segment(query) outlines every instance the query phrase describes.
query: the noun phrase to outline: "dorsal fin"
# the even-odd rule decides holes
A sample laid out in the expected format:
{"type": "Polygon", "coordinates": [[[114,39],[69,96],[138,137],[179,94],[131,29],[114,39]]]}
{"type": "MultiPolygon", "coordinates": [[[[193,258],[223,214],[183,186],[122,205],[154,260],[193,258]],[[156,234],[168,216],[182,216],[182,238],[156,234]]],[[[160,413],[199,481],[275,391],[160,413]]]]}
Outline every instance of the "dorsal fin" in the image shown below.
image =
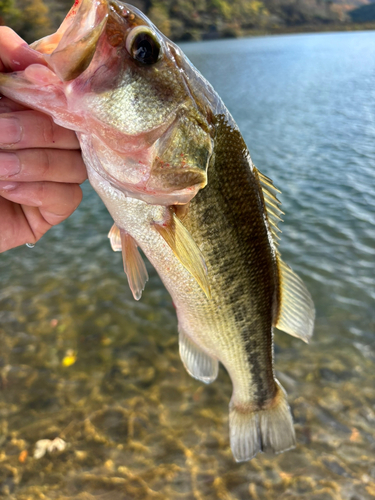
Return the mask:
{"type": "MultiPolygon", "coordinates": [[[[315,308],[310,294],[306,288],[302,280],[293,271],[289,266],[282,261],[279,251],[276,248],[276,256],[280,282],[280,295],[278,312],[278,316],[274,323],[277,328],[303,340],[307,343],[312,336],[315,316],[315,308]]],[[[268,220],[274,244],[277,245],[280,238],[279,234],[281,231],[277,224],[283,220],[279,217],[285,213],[281,209],[281,203],[278,199],[276,194],[281,192],[275,187],[271,179],[264,175],[254,167],[254,170],[261,186],[268,220]]]]}
{"type": "Polygon", "coordinates": [[[311,296],[300,277],[294,273],[292,269],[286,264],[282,260],[279,255],[277,256],[280,281],[280,302],[277,320],[274,326],[283,331],[301,339],[306,342],[311,338],[313,331],[315,316],[315,308],[311,296]]]}
{"type": "Polygon", "coordinates": [[[274,185],[271,179],[270,179],[254,167],[254,170],[257,176],[261,186],[267,214],[267,216],[270,226],[270,228],[275,245],[277,245],[280,238],[279,234],[281,231],[278,226],[279,222],[283,221],[281,217],[279,217],[285,213],[281,209],[281,203],[278,199],[276,194],[281,192],[274,185]]]}

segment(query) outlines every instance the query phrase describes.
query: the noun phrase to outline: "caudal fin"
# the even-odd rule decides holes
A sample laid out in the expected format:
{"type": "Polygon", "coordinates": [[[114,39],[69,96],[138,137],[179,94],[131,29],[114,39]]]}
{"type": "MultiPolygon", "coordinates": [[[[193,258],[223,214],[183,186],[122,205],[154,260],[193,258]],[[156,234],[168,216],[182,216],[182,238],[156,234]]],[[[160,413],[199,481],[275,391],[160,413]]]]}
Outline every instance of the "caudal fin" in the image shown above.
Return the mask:
{"type": "Polygon", "coordinates": [[[242,406],[231,403],[229,417],[231,449],[235,459],[238,462],[250,460],[259,452],[264,451],[272,451],[275,453],[280,453],[295,447],[296,441],[292,417],[284,389],[277,383],[278,391],[272,403],[265,409],[257,411],[251,411],[242,406]]]}

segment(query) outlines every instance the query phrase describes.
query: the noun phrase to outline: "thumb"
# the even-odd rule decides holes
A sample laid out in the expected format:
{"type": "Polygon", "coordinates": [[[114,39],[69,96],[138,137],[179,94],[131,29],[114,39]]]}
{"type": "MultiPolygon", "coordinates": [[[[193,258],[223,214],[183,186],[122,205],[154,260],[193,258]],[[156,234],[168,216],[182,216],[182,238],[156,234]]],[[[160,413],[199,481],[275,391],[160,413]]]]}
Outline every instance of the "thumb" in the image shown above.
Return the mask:
{"type": "Polygon", "coordinates": [[[46,65],[43,55],[29,47],[28,44],[11,29],[9,27],[1,26],[0,29],[0,72],[19,71],[24,70],[28,65],[36,63],[46,65]]]}

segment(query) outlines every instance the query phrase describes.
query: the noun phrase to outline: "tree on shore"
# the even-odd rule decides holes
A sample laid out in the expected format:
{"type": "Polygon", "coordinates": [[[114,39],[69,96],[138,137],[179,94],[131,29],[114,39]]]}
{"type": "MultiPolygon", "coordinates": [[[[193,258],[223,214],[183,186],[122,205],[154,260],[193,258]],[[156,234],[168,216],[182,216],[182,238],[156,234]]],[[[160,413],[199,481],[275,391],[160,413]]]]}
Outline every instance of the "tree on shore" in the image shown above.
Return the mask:
{"type": "MultiPolygon", "coordinates": [[[[195,40],[203,38],[214,38],[245,35],[255,29],[273,29],[305,24],[316,25],[333,22],[339,23],[342,19],[334,8],[338,4],[333,4],[331,0],[130,0],[133,4],[145,13],[163,33],[175,40],[195,40]]],[[[29,42],[36,40],[56,30],[73,4],[73,0],[0,0],[0,24],[7,25],[14,29],[29,42]]]]}
{"type": "Polygon", "coordinates": [[[0,0],[0,26],[8,25],[12,27],[13,29],[18,30],[22,24],[22,14],[20,10],[16,6],[14,0],[0,0]]]}
{"type": "Polygon", "coordinates": [[[51,21],[49,17],[49,9],[42,0],[22,0],[22,2],[18,2],[15,0],[0,0],[0,25],[6,25],[11,27],[23,38],[30,43],[37,39],[47,35],[52,31],[51,21]]]}

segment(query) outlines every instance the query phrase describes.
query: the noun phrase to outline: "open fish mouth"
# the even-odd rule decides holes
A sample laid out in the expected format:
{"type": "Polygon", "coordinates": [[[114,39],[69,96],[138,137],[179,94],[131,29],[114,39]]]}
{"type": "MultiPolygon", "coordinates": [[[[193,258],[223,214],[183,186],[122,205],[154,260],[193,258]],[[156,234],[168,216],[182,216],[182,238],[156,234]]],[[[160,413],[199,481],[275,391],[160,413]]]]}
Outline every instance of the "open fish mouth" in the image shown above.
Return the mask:
{"type": "Polygon", "coordinates": [[[107,0],[76,0],[76,1],[57,32],[33,43],[31,47],[35,50],[44,54],[47,63],[50,69],[63,81],[69,81],[75,79],[87,69],[93,59],[99,39],[105,29],[109,15],[109,4],[107,0]]]}
{"type": "Polygon", "coordinates": [[[138,26],[145,26],[149,24],[148,20],[139,10],[134,7],[118,1],[108,0],[77,0],[56,32],[33,43],[30,47],[43,54],[50,69],[65,82],[75,79],[87,69],[93,58],[101,36],[104,35],[111,46],[116,47],[125,41],[128,31],[138,26]]]}

